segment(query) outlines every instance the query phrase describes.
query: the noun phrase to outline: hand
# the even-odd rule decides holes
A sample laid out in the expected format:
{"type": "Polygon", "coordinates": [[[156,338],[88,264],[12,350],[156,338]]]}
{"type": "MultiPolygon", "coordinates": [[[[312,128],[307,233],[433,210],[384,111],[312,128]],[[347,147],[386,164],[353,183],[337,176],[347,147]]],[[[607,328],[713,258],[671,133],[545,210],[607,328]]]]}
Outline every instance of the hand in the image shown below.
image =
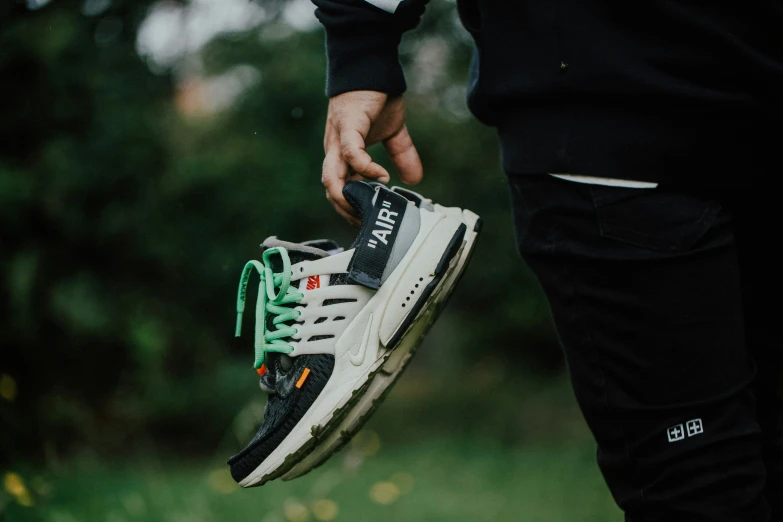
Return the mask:
{"type": "Polygon", "coordinates": [[[341,94],[330,99],[329,103],[324,142],[325,156],[322,173],[322,182],[326,190],[327,197],[339,214],[354,225],[358,225],[353,208],[343,197],[342,190],[348,180],[369,179],[388,184],[390,176],[386,169],[374,162],[365,147],[382,141],[403,183],[416,184],[423,178],[423,166],[405,124],[405,106],[402,96],[390,97],[384,93],[373,91],[354,91],[341,94]]]}

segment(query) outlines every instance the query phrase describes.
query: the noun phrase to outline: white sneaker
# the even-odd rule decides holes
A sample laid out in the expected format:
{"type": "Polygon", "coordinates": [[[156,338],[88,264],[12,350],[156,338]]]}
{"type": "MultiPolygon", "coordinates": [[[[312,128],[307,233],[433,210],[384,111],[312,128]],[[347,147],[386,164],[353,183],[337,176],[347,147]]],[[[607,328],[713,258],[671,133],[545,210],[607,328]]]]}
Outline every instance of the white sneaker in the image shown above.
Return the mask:
{"type": "Polygon", "coordinates": [[[459,256],[452,261],[455,265],[454,269],[449,271],[441,285],[433,292],[427,307],[422,310],[373,378],[368,380],[358,399],[354,405],[342,413],[337,427],[321,437],[317,446],[288,472],[283,476],[283,480],[289,480],[303,475],[327,461],[329,457],[341,449],[358,432],[384,400],[418,348],[424,337],[441,312],[468,264],[475,247],[476,240],[481,228],[481,218],[469,210],[438,205],[416,193],[400,187],[393,187],[391,190],[402,195],[411,201],[419,208],[460,219],[466,226],[464,244],[459,256]]]}
{"type": "Polygon", "coordinates": [[[393,356],[398,349],[412,353],[406,333],[424,317],[430,317],[444,295],[444,289],[463,251],[467,227],[456,215],[425,210],[397,193],[361,182],[347,183],[343,193],[362,218],[362,226],[351,250],[343,251],[332,241],[314,241],[298,244],[271,239],[264,241],[262,260],[247,262],[239,282],[237,335],[240,334],[247,282],[255,270],[261,277],[256,313],[255,346],[255,367],[261,376],[261,388],[270,393],[261,427],[245,449],[228,460],[233,478],[243,487],[256,486],[285,474],[328,437],[371,389],[370,385],[392,359],[404,364],[409,356],[393,356]]]}

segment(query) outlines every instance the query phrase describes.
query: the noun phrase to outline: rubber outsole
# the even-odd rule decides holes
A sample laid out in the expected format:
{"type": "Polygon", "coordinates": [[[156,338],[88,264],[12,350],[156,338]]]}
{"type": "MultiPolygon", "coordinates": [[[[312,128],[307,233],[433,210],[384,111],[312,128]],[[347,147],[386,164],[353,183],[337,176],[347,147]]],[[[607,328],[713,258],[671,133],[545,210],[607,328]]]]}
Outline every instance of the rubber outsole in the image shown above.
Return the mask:
{"type": "Polygon", "coordinates": [[[381,364],[369,374],[364,383],[352,392],[351,396],[343,406],[334,410],[330,419],[324,426],[314,425],[311,429],[311,437],[299,449],[285,457],[284,461],[276,470],[263,476],[258,482],[242,487],[257,487],[281,477],[287,473],[308,454],[315,448],[320,441],[332,434],[339,425],[346,413],[350,411],[364,394],[376,375],[382,371],[383,364],[389,357],[398,343],[425,305],[448,271],[449,264],[459,251],[467,228],[463,222],[456,230],[437,266],[433,279],[422,292],[412,309],[388,344],[386,353],[381,364]]]}

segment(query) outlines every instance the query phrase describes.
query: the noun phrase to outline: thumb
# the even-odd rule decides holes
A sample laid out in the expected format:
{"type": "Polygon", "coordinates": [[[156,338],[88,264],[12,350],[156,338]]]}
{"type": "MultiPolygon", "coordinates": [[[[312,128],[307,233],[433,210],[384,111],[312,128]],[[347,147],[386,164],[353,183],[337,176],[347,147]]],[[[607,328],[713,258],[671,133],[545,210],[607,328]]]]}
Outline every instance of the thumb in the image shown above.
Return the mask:
{"type": "Polygon", "coordinates": [[[388,138],[383,142],[389,156],[391,160],[398,172],[402,181],[407,184],[416,184],[420,182],[423,176],[423,167],[418,153],[414,145],[411,137],[408,131],[407,126],[403,125],[395,134],[388,138]]]}

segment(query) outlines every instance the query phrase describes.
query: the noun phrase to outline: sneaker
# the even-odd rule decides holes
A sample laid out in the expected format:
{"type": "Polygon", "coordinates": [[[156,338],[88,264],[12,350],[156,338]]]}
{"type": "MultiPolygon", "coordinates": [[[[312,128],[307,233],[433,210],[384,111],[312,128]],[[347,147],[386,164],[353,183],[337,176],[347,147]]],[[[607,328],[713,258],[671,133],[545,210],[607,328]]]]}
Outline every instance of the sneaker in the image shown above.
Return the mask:
{"type": "Polygon", "coordinates": [[[243,487],[257,486],[287,473],[335,429],[343,415],[354,408],[372,381],[397,348],[411,325],[429,309],[436,306],[435,297],[459,260],[467,228],[463,221],[447,214],[428,211],[397,193],[361,182],[348,183],[342,193],[362,218],[362,226],[352,248],[344,251],[328,239],[295,244],[270,238],[263,243],[261,261],[249,261],[243,270],[238,291],[236,336],[240,335],[248,281],[255,271],[260,277],[255,330],[255,368],[260,376],[260,387],[269,394],[262,425],[246,448],[228,460],[233,478],[243,487]]]}
{"type": "Polygon", "coordinates": [[[356,404],[342,416],[337,427],[322,439],[314,449],[283,476],[283,480],[289,480],[303,475],[325,463],[332,455],[342,449],[363,426],[381,404],[405,369],[432,325],[437,319],[464,272],[473,253],[478,235],[481,229],[481,218],[470,210],[438,205],[416,193],[400,187],[393,187],[391,190],[405,197],[419,208],[460,219],[466,226],[463,248],[454,260],[455,266],[432,295],[430,306],[422,310],[374,377],[365,384],[365,388],[356,404]]]}

